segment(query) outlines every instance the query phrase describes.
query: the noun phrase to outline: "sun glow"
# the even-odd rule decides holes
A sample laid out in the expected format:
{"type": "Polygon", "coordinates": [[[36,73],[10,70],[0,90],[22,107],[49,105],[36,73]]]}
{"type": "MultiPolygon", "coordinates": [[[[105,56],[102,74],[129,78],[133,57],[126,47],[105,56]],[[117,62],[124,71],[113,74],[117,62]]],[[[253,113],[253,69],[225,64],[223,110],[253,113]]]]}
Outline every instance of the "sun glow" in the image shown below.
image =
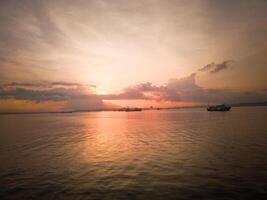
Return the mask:
{"type": "Polygon", "coordinates": [[[104,95],[109,94],[104,90],[99,90],[95,93],[97,93],[97,95],[104,95]]]}

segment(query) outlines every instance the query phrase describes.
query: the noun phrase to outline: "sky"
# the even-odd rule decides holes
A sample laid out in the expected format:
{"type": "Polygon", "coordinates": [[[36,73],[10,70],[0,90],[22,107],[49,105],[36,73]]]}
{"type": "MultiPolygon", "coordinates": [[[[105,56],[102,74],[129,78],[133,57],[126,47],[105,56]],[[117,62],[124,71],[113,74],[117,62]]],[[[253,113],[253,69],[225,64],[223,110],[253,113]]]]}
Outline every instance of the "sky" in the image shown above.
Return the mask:
{"type": "Polygon", "coordinates": [[[103,109],[130,106],[146,107],[151,106],[163,107],[199,105],[214,103],[258,102],[267,100],[267,86],[266,82],[267,66],[267,0],[237,0],[233,1],[207,0],[130,0],[74,0],[0,0],[0,112],[51,111],[103,109]]]}

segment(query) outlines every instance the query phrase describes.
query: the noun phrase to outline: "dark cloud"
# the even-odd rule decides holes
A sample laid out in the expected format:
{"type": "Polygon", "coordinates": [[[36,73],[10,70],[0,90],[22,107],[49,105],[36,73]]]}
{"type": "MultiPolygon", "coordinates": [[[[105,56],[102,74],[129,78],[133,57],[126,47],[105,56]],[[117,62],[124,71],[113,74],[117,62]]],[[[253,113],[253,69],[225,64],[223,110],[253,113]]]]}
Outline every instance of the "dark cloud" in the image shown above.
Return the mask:
{"type": "Polygon", "coordinates": [[[227,61],[222,61],[224,62],[220,63],[217,64],[213,62],[204,66],[205,67],[200,68],[199,71],[205,72],[216,73],[222,70],[226,69],[230,66],[229,64],[234,61],[232,60],[225,60],[227,61]]]}
{"type": "Polygon", "coordinates": [[[12,89],[6,90],[2,90],[0,94],[0,99],[12,99],[23,100],[39,102],[51,100],[51,101],[55,101],[66,100],[72,97],[70,91],[63,88],[58,89],[44,90],[43,91],[39,90],[32,90],[19,87],[19,88],[12,89]]]}
{"type": "Polygon", "coordinates": [[[130,87],[126,88],[122,93],[118,94],[103,95],[102,98],[106,100],[119,100],[124,99],[128,100],[135,99],[152,100],[163,101],[169,101],[167,100],[174,101],[179,101],[179,95],[173,90],[165,86],[157,86],[150,84],[152,83],[146,82],[148,83],[143,83],[130,87]]]}
{"type": "Polygon", "coordinates": [[[38,87],[40,87],[40,83],[36,84],[38,83],[34,83],[22,82],[12,82],[7,84],[3,85],[5,86],[9,86],[12,87],[23,86],[38,87]]]}
{"type": "Polygon", "coordinates": [[[36,90],[19,87],[15,87],[17,88],[7,89],[2,89],[0,93],[0,99],[8,99],[12,98],[20,100],[24,100],[40,102],[45,101],[51,100],[52,101],[59,101],[72,99],[77,98],[86,98],[92,96],[96,96],[91,94],[86,94],[81,90],[76,88],[72,89],[68,88],[54,88],[43,90],[36,90]]]}
{"type": "Polygon", "coordinates": [[[90,84],[86,84],[86,85],[78,83],[64,82],[52,82],[52,85],[55,86],[76,86],[76,87],[80,86],[84,86],[96,88],[96,85],[90,84]]]}
{"type": "Polygon", "coordinates": [[[81,87],[83,86],[96,88],[96,85],[86,84],[88,85],[80,84],[81,83],[67,82],[60,81],[58,82],[33,82],[35,83],[29,82],[12,82],[7,84],[3,84],[3,86],[8,87],[20,87],[18,86],[25,87],[33,87],[44,88],[61,87],[59,86],[66,87],[81,87]]]}
{"type": "Polygon", "coordinates": [[[114,100],[125,99],[144,99],[148,100],[165,101],[174,101],[193,100],[190,96],[192,97],[196,94],[194,93],[199,93],[203,90],[200,87],[195,84],[195,80],[194,76],[184,77],[186,78],[176,79],[170,79],[167,85],[159,86],[152,85],[150,82],[139,84],[135,86],[130,87],[124,90],[124,92],[116,95],[107,95],[103,96],[103,99],[110,99],[114,100]]]}
{"type": "Polygon", "coordinates": [[[104,108],[104,104],[101,98],[92,92],[91,88],[96,86],[77,84],[79,83],[57,82],[52,82],[32,83],[26,82],[22,83],[18,82],[12,82],[12,83],[0,85],[0,100],[9,100],[9,99],[30,101],[38,103],[49,101],[55,101],[53,102],[63,101],[67,104],[64,109],[80,109],[78,110],[85,109],[99,109],[104,108]]]}
{"type": "Polygon", "coordinates": [[[100,97],[106,100],[122,100],[141,99],[145,100],[168,101],[174,102],[185,101],[191,102],[216,103],[230,103],[266,101],[267,99],[267,95],[266,91],[243,92],[224,89],[213,89],[200,87],[196,82],[196,74],[194,73],[189,76],[183,78],[177,79],[170,79],[166,85],[158,86],[153,85],[149,82],[136,85],[125,89],[123,93],[118,94],[104,95],[100,97]]]}

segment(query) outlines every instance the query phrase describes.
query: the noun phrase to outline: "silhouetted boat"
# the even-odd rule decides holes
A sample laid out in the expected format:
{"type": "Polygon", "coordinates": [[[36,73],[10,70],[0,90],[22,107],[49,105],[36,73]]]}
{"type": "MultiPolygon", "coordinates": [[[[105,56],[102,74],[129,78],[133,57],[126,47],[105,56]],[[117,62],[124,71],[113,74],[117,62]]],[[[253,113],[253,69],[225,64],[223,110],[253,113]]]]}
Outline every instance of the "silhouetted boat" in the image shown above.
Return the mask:
{"type": "Polygon", "coordinates": [[[117,111],[121,111],[130,112],[142,111],[142,109],[140,108],[132,108],[126,107],[128,108],[122,108],[117,111]]]}
{"type": "Polygon", "coordinates": [[[138,111],[142,111],[142,109],[140,108],[128,108],[124,111],[129,112],[138,111]]]}
{"type": "Polygon", "coordinates": [[[229,106],[224,105],[226,104],[222,104],[220,105],[208,106],[207,109],[207,111],[230,111],[231,107],[229,106]]]}

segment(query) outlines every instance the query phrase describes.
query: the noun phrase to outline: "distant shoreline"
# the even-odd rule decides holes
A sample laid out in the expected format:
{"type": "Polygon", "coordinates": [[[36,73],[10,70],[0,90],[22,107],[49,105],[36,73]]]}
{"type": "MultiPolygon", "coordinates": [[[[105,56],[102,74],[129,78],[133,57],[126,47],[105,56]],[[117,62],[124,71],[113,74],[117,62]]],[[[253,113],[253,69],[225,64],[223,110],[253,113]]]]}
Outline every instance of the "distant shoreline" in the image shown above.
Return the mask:
{"type": "MultiPolygon", "coordinates": [[[[66,111],[62,111],[48,112],[50,111],[44,112],[46,111],[42,112],[0,112],[0,115],[17,115],[34,114],[63,114],[80,113],[91,112],[95,112],[114,111],[118,111],[116,110],[108,109],[104,110],[106,109],[100,110],[102,109],[98,109],[96,110],[80,110],[66,111]]],[[[251,103],[243,103],[229,104],[230,106],[235,107],[254,107],[263,106],[267,106],[267,102],[253,102],[251,103]]],[[[178,107],[160,108],[159,109],[162,110],[171,110],[180,109],[199,108],[203,108],[207,107],[204,105],[200,105],[202,106],[192,106],[178,107]]],[[[158,109],[149,108],[142,108],[145,110],[156,110],[158,109]]]]}
{"type": "MultiPolygon", "coordinates": [[[[11,115],[18,114],[22,115],[27,114],[69,114],[76,113],[93,112],[97,112],[112,111],[116,111],[118,110],[110,109],[98,109],[96,110],[82,110],[64,111],[58,111],[52,112],[54,111],[34,112],[0,112],[0,115],[11,115]]],[[[254,107],[267,106],[267,102],[252,102],[248,103],[243,103],[229,104],[230,106],[235,107],[254,107]]],[[[201,105],[199,106],[191,106],[177,107],[159,108],[159,110],[169,110],[182,109],[199,108],[203,108],[208,107],[205,105],[201,105]]],[[[156,110],[158,109],[150,108],[143,108],[143,110],[156,110]]]]}

